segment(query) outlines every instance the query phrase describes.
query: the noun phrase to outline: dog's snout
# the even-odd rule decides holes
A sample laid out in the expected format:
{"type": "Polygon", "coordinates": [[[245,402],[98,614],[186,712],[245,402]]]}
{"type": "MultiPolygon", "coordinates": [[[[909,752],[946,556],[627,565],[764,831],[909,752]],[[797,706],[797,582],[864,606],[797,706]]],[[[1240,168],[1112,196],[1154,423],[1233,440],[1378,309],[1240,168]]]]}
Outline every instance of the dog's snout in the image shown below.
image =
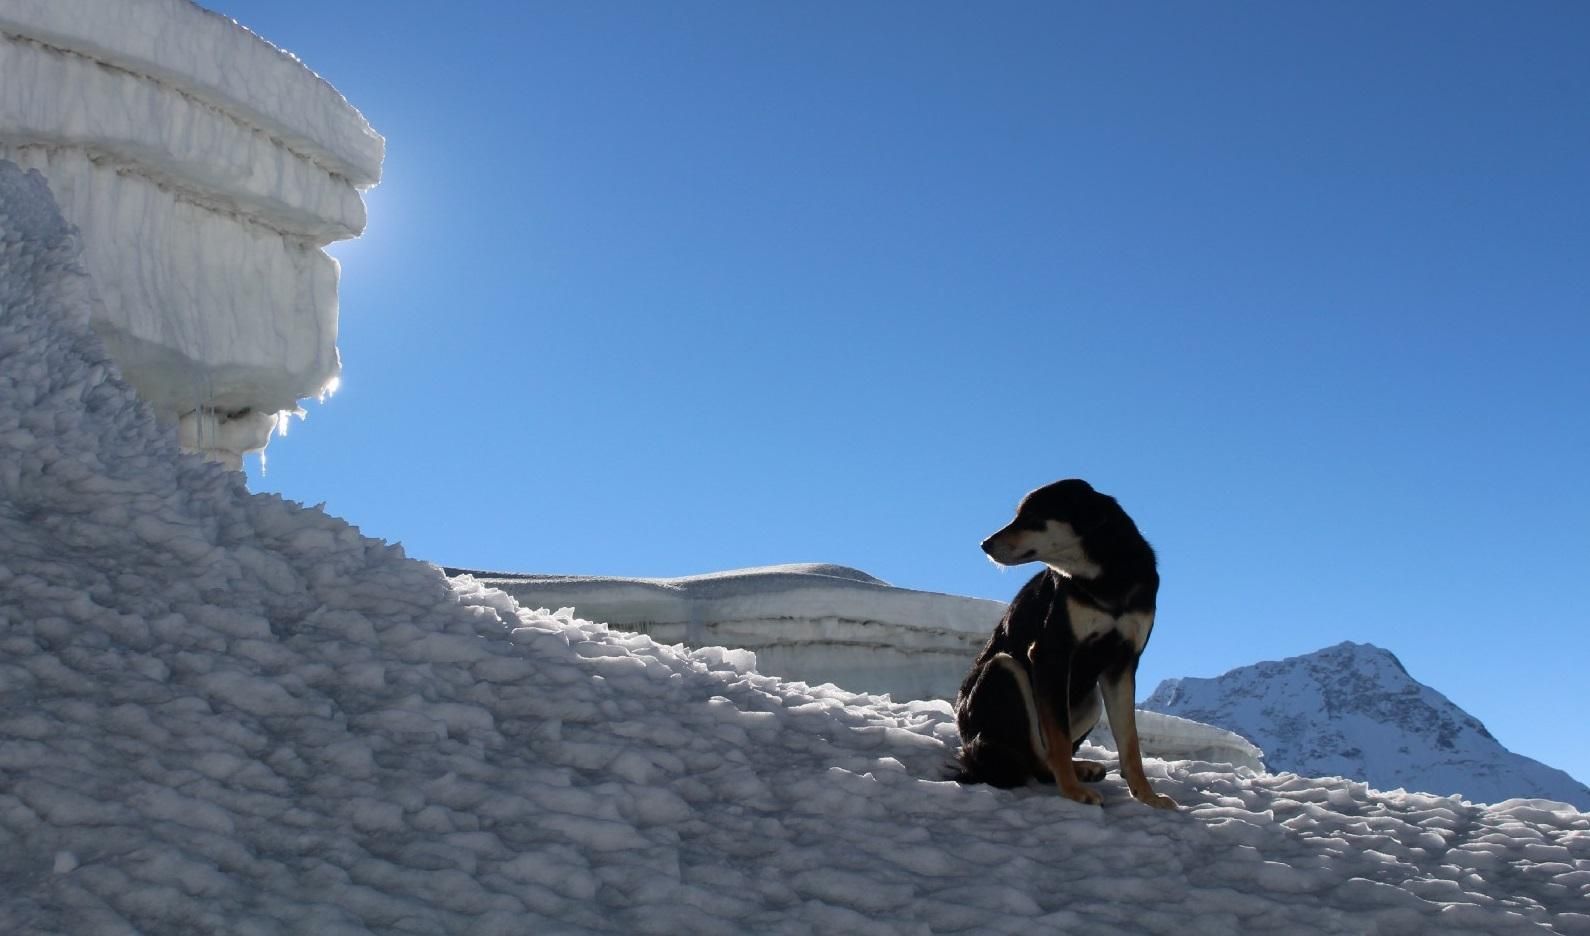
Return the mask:
{"type": "Polygon", "coordinates": [[[993,561],[1002,565],[1009,565],[1015,557],[1015,551],[1019,548],[1013,540],[1010,528],[1005,528],[986,538],[981,545],[983,552],[993,561]]]}

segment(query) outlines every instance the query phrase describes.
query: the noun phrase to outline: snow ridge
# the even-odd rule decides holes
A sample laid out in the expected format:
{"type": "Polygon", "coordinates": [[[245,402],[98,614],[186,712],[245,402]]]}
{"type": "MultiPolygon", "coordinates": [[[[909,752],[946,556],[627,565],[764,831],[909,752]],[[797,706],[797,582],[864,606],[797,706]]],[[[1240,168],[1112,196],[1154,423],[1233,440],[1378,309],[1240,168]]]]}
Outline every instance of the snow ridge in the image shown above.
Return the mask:
{"type": "Polygon", "coordinates": [[[1478,802],[1495,802],[1518,796],[1557,800],[1590,810],[1590,790],[1566,773],[1505,749],[1477,720],[1435,690],[1413,679],[1393,653],[1372,645],[1346,642],[1311,654],[1239,668],[1213,679],[1182,678],[1162,681],[1142,707],[1225,727],[1261,745],[1271,768],[1313,776],[1340,776],[1361,779],[1381,789],[1399,788],[1457,794],[1478,802]]]}
{"type": "Polygon", "coordinates": [[[902,704],[760,676],[722,648],[688,652],[581,620],[520,607],[505,594],[413,560],[321,511],[247,492],[239,476],[177,451],[83,327],[91,294],[41,179],[0,161],[0,932],[282,934],[604,932],[744,933],[1009,931],[1574,933],[1590,931],[1590,817],[1544,800],[1490,805],[1185,762],[1148,761],[1156,785],[1186,805],[1172,815],[1137,806],[1112,775],[1103,809],[1071,803],[1039,787],[1009,792],[943,781],[956,736],[945,702],[902,704]]]}

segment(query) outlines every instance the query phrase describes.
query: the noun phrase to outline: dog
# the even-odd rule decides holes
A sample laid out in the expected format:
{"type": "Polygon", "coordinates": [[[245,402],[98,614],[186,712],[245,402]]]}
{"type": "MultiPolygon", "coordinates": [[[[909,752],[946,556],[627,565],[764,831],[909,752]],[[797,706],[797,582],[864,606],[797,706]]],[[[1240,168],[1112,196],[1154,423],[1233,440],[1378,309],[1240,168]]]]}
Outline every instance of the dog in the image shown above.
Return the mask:
{"type": "Polygon", "coordinates": [[[1081,479],[1067,479],[1036,489],[1023,498],[1012,521],[982,542],[984,553],[1003,567],[1038,561],[1047,566],[1021,588],[962,683],[954,706],[962,740],[959,779],[1013,788],[1034,779],[1056,783],[1062,796],[1086,804],[1101,804],[1102,796],[1081,783],[1100,781],[1106,773],[1102,765],[1072,757],[1099,719],[1101,698],[1118,745],[1120,769],[1134,798],[1156,808],[1175,809],[1177,803],[1152,789],[1144,773],[1135,719],[1135,673],[1153,626],[1159,580],[1155,552],[1113,497],[1099,493],[1081,479]]]}

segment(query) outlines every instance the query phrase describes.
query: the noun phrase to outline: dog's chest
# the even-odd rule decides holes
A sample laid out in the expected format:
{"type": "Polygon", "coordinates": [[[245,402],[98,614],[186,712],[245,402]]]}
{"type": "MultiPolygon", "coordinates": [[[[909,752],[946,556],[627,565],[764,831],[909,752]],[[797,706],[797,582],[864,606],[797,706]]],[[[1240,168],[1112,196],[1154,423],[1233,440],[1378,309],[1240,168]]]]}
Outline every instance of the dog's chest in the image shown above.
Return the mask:
{"type": "Polygon", "coordinates": [[[1153,625],[1153,614],[1144,612],[1127,612],[1118,616],[1068,598],[1066,602],[1067,616],[1073,637],[1078,644],[1086,643],[1115,632],[1132,646],[1135,652],[1141,654],[1153,625]]]}

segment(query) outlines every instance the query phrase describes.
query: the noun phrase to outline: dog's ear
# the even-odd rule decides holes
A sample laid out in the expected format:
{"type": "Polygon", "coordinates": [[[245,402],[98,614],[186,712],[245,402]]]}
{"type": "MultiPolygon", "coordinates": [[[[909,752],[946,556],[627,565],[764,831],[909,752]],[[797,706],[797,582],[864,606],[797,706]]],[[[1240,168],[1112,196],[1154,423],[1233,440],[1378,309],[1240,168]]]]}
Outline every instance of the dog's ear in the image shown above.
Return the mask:
{"type": "Polygon", "coordinates": [[[1095,496],[1090,499],[1093,509],[1097,514],[1099,520],[1112,520],[1128,516],[1115,497],[1095,492],[1095,496]]]}

